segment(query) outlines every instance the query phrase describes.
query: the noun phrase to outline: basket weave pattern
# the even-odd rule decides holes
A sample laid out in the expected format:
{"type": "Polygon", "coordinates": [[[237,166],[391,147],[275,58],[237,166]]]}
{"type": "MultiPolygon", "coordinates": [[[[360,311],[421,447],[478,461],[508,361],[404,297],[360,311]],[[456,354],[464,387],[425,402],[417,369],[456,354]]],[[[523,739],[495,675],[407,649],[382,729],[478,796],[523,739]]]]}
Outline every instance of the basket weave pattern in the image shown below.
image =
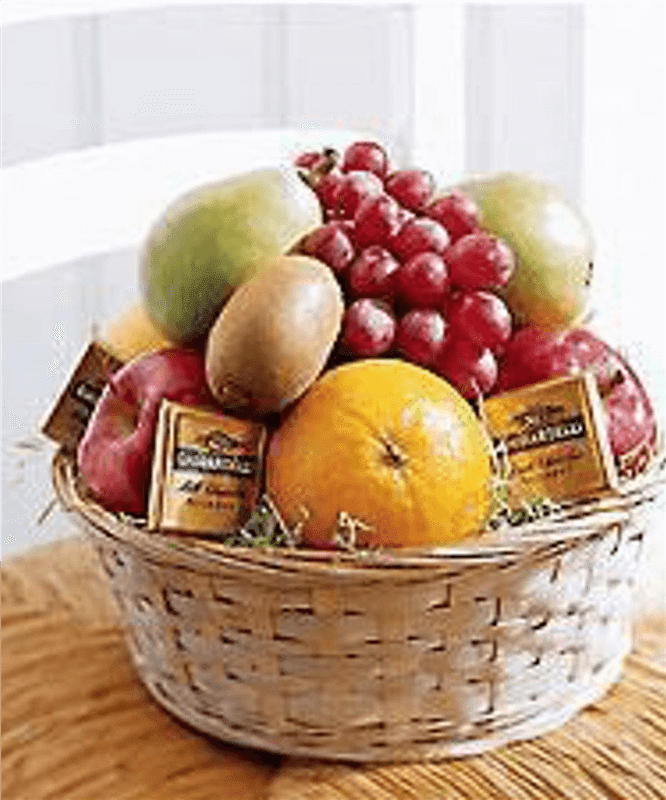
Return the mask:
{"type": "Polygon", "coordinates": [[[59,496],[94,542],[125,621],[131,654],[141,679],[158,702],[196,728],[226,740],[291,754],[370,761],[427,759],[476,752],[515,739],[532,737],[552,728],[601,695],[617,677],[630,646],[631,596],[645,533],[645,516],[637,506],[566,530],[566,535],[547,534],[495,549],[460,550],[428,559],[397,558],[372,564],[316,562],[294,554],[201,551],[124,525],[77,493],[70,464],[56,460],[54,474],[59,496]]]}

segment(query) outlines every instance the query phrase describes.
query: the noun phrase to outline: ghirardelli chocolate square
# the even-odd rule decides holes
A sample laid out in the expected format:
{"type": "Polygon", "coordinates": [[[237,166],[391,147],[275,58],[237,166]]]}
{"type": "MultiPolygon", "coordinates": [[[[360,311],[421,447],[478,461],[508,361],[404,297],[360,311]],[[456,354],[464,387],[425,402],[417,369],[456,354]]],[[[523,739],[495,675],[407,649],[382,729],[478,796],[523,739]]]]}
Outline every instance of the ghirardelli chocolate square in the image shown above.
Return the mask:
{"type": "Polygon", "coordinates": [[[609,442],[605,415],[595,380],[590,372],[578,376],[559,378],[497,395],[484,400],[485,416],[493,438],[502,444],[510,466],[514,487],[524,498],[547,497],[555,502],[601,496],[612,493],[618,489],[618,477],[609,442]]]}
{"type": "Polygon", "coordinates": [[[104,346],[97,342],[92,342],[84,352],[66,386],[56,402],[41,431],[64,449],[74,452],[82,437],[93,411],[110,377],[122,366],[123,362],[107,350],[104,346]]]}
{"type": "Polygon", "coordinates": [[[260,495],[263,452],[267,430],[259,423],[230,416],[218,411],[187,406],[163,399],[156,435],[148,514],[148,529],[153,530],[225,535],[237,531],[247,520],[254,509],[260,495]]]}

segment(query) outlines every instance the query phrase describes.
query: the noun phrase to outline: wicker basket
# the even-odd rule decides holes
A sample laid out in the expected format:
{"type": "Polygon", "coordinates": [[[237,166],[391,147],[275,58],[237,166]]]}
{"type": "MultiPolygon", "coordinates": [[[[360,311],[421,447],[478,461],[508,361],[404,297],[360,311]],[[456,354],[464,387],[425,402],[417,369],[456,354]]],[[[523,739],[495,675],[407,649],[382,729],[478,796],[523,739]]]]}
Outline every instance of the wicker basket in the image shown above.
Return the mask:
{"type": "Polygon", "coordinates": [[[257,549],[214,546],[148,532],[121,521],[84,496],[72,458],[60,453],[54,459],[53,476],[58,498],[94,542],[126,626],[131,654],[140,678],[158,703],[198,730],[227,741],[286,754],[359,761],[420,760],[471,754],[515,740],[534,737],[558,726],[584,706],[598,699],[617,678],[631,643],[631,596],[646,526],[646,513],[661,487],[659,468],[627,487],[620,498],[580,508],[565,519],[536,524],[467,546],[366,556],[282,549],[257,549]]]}

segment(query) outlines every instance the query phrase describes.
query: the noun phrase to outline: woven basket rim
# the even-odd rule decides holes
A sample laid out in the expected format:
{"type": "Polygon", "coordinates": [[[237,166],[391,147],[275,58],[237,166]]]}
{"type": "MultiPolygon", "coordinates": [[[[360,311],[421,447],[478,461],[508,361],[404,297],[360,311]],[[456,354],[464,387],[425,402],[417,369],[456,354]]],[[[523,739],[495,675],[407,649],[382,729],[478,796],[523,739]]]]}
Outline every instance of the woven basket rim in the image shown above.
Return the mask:
{"type": "Polygon", "coordinates": [[[134,546],[148,554],[201,564],[225,563],[301,572],[334,568],[337,574],[350,570],[355,574],[360,569],[390,569],[414,567],[451,568],[452,563],[496,563],[518,558],[535,549],[590,536],[601,528],[623,521],[631,509],[657,498],[666,479],[666,453],[661,451],[648,470],[638,477],[625,482],[620,493],[612,497],[580,503],[553,517],[506,530],[483,535],[458,545],[350,552],[301,548],[271,547],[255,548],[229,545],[184,534],[153,532],[124,521],[81,491],[74,454],[59,449],[53,457],[52,478],[57,499],[65,510],[76,515],[100,534],[134,546]]]}

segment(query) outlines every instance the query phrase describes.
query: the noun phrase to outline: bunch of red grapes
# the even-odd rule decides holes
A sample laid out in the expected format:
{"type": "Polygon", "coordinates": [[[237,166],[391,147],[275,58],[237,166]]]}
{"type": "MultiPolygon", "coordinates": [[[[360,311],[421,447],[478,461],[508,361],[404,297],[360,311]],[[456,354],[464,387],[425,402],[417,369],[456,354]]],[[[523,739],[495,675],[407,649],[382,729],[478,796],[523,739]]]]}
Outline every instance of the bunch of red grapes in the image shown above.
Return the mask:
{"type": "Polygon", "coordinates": [[[347,299],[339,345],[346,357],[363,358],[396,355],[437,373],[470,399],[489,394],[498,380],[498,358],[512,334],[512,320],[507,306],[495,292],[505,286],[515,267],[515,255],[506,242],[481,230],[479,210],[471,199],[456,191],[436,198],[433,176],[419,169],[392,170],[386,151],[375,142],[353,142],[338,161],[332,151],[300,154],[295,160],[318,195],[327,221],[301,241],[299,251],[325,262],[335,272],[347,299]]]}

